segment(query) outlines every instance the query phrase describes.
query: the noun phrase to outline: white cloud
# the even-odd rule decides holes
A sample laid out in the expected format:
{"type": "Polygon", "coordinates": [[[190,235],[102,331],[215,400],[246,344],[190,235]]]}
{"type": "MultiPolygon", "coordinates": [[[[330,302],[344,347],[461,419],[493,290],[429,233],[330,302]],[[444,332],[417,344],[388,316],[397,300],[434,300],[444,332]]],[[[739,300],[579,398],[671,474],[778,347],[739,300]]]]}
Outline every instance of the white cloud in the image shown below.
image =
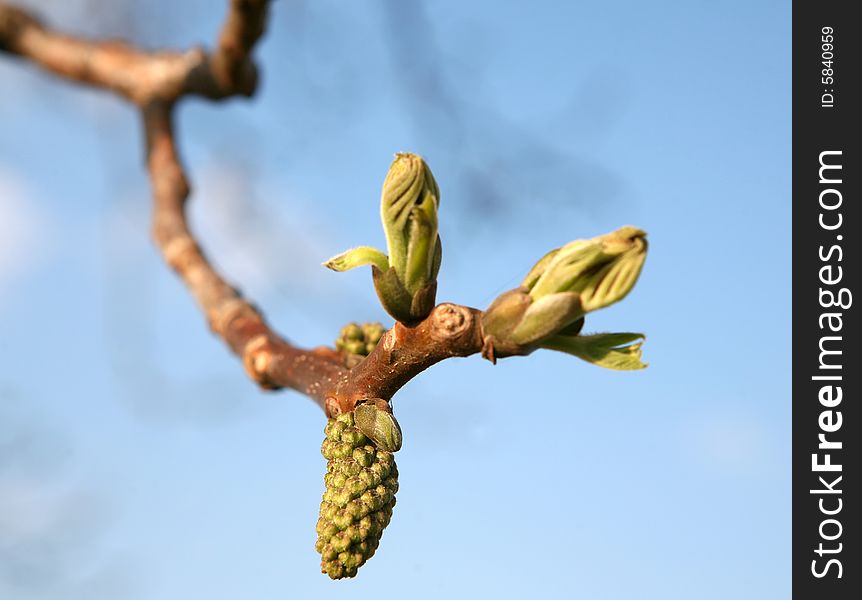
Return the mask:
{"type": "Polygon", "coordinates": [[[292,211],[289,219],[283,214],[272,214],[265,204],[261,191],[265,184],[257,173],[240,165],[216,161],[203,166],[199,173],[192,173],[195,183],[191,206],[192,227],[198,228],[201,242],[217,264],[222,266],[229,279],[234,280],[255,294],[267,294],[278,288],[280,282],[302,282],[306,289],[317,290],[323,286],[328,273],[320,264],[338,245],[322,239],[302,226],[302,216],[292,211]]]}
{"type": "Polygon", "coordinates": [[[84,493],[64,490],[46,482],[22,481],[0,481],[0,597],[33,600],[86,597],[94,599],[116,597],[112,594],[80,594],[79,590],[100,586],[104,580],[111,584],[112,577],[121,587],[126,584],[119,575],[103,567],[104,558],[98,551],[98,542],[105,528],[105,504],[94,496],[84,493]]]}
{"type": "Polygon", "coordinates": [[[35,207],[33,198],[24,181],[13,173],[0,167],[0,291],[16,278],[32,269],[44,256],[47,246],[48,221],[35,207]]]}
{"type": "Polygon", "coordinates": [[[32,412],[29,404],[16,402],[14,396],[0,387],[0,598],[22,600],[99,600],[103,598],[133,598],[130,578],[126,577],[124,568],[105,552],[104,538],[113,521],[114,508],[108,501],[67,476],[62,466],[71,451],[62,432],[47,426],[43,416],[32,412]],[[55,468],[47,468],[47,463],[53,463],[55,468]]]}
{"type": "Polygon", "coordinates": [[[5,480],[0,480],[0,550],[9,550],[22,544],[25,540],[41,538],[54,527],[60,513],[61,499],[56,497],[53,490],[49,494],[42,486],[22,481],[13,483],[5,480]]]}

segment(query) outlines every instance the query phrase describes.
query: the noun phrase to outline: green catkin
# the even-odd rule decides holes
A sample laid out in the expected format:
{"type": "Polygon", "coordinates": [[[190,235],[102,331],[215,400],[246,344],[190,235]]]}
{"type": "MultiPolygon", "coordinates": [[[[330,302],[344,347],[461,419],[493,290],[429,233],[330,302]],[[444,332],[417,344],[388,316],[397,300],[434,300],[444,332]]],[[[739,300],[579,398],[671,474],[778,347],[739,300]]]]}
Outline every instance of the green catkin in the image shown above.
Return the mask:
{"type": "Polygon", "coordinates": [[[325,478],[325,488],[318,521],[316,550],[322,555],[321,571],[334,580],[355,576],[358,570],[376,551],[384,529],[390,521],[398,487],[398,474],[393,454],[380,449],[354,426],[354,413],[347,413],[329,421],[325,429],[326,437],[322,445],[321,452],[328,462],[325,478]]]}

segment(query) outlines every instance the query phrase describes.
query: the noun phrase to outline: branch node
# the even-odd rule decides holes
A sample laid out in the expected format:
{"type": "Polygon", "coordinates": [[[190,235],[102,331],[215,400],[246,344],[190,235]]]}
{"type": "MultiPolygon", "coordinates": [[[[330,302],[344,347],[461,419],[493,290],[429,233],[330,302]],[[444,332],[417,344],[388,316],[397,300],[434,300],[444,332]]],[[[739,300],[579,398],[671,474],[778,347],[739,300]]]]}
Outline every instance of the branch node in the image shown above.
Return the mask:
{"type": "Polygon", "coordinates": [[[432,335],[439,338],[454,338],[473,327],[473,318],[469,309],[463,306],[445,303],[440,305],[433,311],[433,322],[432,335]]]}
{"type": "Polygon", "coordinates": [[[386,352],[392,352],[398,344],[399,339],[398,333],[402,328],[396,326],[389,329],[382,337],[380,342],[386,352]]]}
{"type": "Polygon", "coordinates": [[[268,390],[277,390],[281,387],[271,379],[268,373],[269,368],[273,361],[273,352],[270,341],[269,336],[264,334],[260,334],[247,343],[243,352],[243,364],[247,375],[261,387],[268,390]]]}

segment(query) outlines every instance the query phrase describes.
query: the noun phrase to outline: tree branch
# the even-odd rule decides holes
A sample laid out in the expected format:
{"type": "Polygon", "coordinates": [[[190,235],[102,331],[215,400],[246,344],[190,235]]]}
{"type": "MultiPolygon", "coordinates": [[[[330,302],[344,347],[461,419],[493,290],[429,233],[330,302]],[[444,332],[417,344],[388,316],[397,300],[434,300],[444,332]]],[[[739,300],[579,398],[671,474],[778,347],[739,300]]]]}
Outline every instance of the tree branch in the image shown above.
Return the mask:
{"type": "Polygon", "coordinates": [[[327,399],[327,412],[336,415],[353,409],[358,401],[368,398],[380,398],[388,400],[404,385],[421,372],[444,359],[458,356],[463,357],[478,353],[482,350],[484,335],[482,330],[481,311],[460,305],[446,303],[436,306],[428,317],[417,325],[410,327],[398,322],[383,337],[369,356],[350,371],[349,376],[342,381],[331,397],[327,399]]]}
{"type": "Polygon", "coordinates": [[[265,28],[268,0],[230,0],[228,15],[212,54],[196,48],[185,52],[145,52],[123,43],[85,40],[55,32],[24,11],[0,1],[0,50],[24,58],[61,77],[115,93],[141,107],[146,145],[147,166],[153,191],[153,238],[165,260],[182,279],[206,317],[210,327],[242,361],[248,376],[264,389],[292,388],[312,398],[331,416],[353,410],[358,401],[368,398],[388,399],[415,375],[445,358],[475,354],[483,350],[482,311],[452,304],[441,304],[424,320],[411,328],[399,322],[385,334],[373,352],[353,369],[345,368],[341,355],[328,347],[308,351],[294,347],[272,330],[258,310],[214,270],[188,227],[185,206],[190,190],[177,147],[172,118],[176,101],[189,94],[218,100],[234,95],[253,95],[258,74],[250,54],[265,28]]]}
{"type": "Polygon", "coordinates": [[[141,107],[158,100],[172,102],[186,95],[196,95],[215,100],[235,95],[252,96],[257,86],[257,70],[249,55],[253,47],[263,33],[269,0],[231,0],[229,13],[216,50],[210,54],[199,48],[181,52],[173,51],[145,52],[120,41],[97,41],[78,38],[56,32],[41,23],[36,17],[16,7],[0,2],[0,50],[29,60],[51,73],[75,82],[111,91],[141,107]]]}
{"type": "Polygon", "coordinates": [[[319,354],[297,349],[280,338],[267,324],[260,313],[217,273],[205,256],[188,227],[185,211],[189,188],[178,154],[173,132],[171,107],[163,103],[156,103],[144,108],[144,126],[147,143],[147,164],[152,184],[154,201],[152,235],[165,260],[183,280],[204,313],[212,331],[223,339],[234,353],[240,357],[248,375],[264,389],[290,387],[310,396],[323,405],[325,394],[320,382],[342,380],[347,370],[319,354]]]}
{"type": "Polygon", "coordinates": [[[219,37],[217,49],[209,62],[212,78],[217,87],[224,89],[243,89],[249,95],[255,90],[257,81],[257,68],[249,56],[255,44],[265,31],[267,12],[267,0],[231,0],[229,13],[219,37]]]}

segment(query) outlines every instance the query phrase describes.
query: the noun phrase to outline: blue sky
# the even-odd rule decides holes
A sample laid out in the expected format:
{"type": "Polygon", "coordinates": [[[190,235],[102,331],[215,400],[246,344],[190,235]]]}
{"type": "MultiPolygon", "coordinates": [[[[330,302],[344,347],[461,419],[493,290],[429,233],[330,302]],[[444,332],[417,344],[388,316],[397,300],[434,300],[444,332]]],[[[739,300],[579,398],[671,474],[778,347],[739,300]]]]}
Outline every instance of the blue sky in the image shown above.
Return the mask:
{"type": "MultiPolygon", "coordinates": [[[[626,301],[587,318],[587,331],[644,331],[647,371],[613,373],[549,351],[492,365],[475,357],[444,362],[407,385],[393,401],[404,435],[398,503],[378,553],[353,581],[333,583],[319,573],[314,531],[325,463],[319,452],[325,422],[318,407],[294,392],[262,393],[246,380],[238,363],[210,333],[186,291],[161,262],[149,239],[149,193],[135,112],[110,96],[58,82],[15,60],[0,61],[0,596],[15,599],[335,598],[408,597],[693,598],[787,598],[790,590],[790,2],[424,2],[306,2],[279,0],[258,53],[264,81],[256,99],[218,104],[189,100],[179,109],[181,143],[193,183],[192,222],[215,263],[256,302],[286,337],[306,347],[330,341],[348,320],[388,320],[376,302],[368,272],[333,274],[318,264],[348,246],[384,244],[378,218],[379,188],[394,151],[410,150],[426,156],[441,187],[441,231],[445,251],[437,298],[482,307],[517,282],[549,248],[632,224],[648,230],[651,247],[639,284],[626,301]]],[[[87,1],[29,0],[52,22],[80,32],[120,35],[150,46],[185,46],[212,40],[223,13],[206,3],[111,3],[95,18],[86,16],[87,1]]]]}

